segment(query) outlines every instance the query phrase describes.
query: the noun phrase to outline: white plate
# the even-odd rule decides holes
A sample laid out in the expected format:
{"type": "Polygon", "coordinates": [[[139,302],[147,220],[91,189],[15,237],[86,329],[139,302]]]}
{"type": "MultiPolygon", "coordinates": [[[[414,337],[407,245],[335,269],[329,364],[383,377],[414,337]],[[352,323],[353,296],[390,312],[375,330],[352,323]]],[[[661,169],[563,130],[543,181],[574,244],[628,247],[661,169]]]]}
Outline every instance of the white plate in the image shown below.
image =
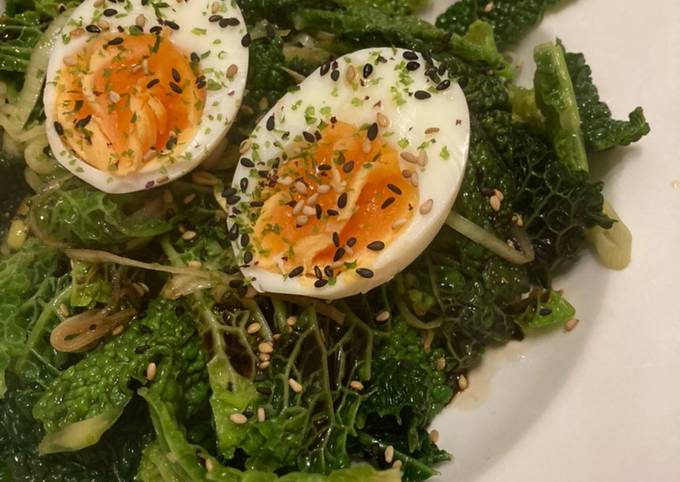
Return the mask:
{"type": "MultiPolygon", "coordinates": [[[[593,70],[596,84],[616,115],[624,118],[637,104],[643,106],[653,132],[635,146],[591,159],[594,173],[606,181],[606,194],[635,235],[632,265],[623,272],[606,271],[589,254],[558,284],[576,305],[581,324],[570,334],[559,331],[545,337],[512,344],[487,356],[480,368],[471,373],[471,385],[436,421],[442,446],[454,454],[454,462],[441,467],[440,481],[606,482],[680,482],[680,3],[627,0],[564,1],[519,47],[518,54],[525,61],[521,81],[529,84],[533,75],[532,48],[538,43],[559,36],[571,51],[583,51],[593,70]]],[[[440,11],[453,2],[435,0],[435,9],[440,11]]]]}

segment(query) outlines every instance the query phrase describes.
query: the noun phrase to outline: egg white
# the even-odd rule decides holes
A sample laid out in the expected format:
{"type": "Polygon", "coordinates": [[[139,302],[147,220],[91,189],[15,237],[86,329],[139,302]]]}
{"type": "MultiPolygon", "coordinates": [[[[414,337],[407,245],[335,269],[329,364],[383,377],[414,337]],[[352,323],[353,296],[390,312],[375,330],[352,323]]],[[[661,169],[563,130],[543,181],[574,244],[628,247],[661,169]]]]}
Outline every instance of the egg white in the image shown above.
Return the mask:
{"type": "MultiPolygon", "coordinates": [[[[367,280],[351,269],[338,275],[335,283],[319,288],[314,286],[314,279],[300,276],[292,278],[253,265],[242,264],[242,272],[259,292],[286,293],[328,299],[336,299],[367,291],[388,281],[413,261],[430,243],[442,226],[454,203],[464,175],[469,145],[470,125],[467,103],[461,88],[454,81],[447,89],[437,90],[437,84],[425,75],[425,59],[416,53],[420,67],[413,72],[404,68],[408,60],[403,56],[413,57],[414,53],[392,48],[369,48],[340,57],[328,72],[328,65],[316,71],[299,84],[299,89],[287,94],[264,116],[251,135],[248,150],[243,152],[233,180],[233,188],[238,190],[241,200],[236,206],[237,212],[229,217],[230,226],[238,222],[242,232],[253,226],[247,215],[252,211],[248,206],[259,178],[256,171],[271,169],[276,159],[280,157],[286,145],[306,131],[318,130],[320,123],[328,124],[332,115],[339,121],[351,123],[358,127],[375,123],[378,111],[388,118],[392,125],[381,130],[383,136],[398,152],[409,151],[415,153],[422,144],[430,161],[419,169],[419,194],[421,204],[432,198],[432,209],[424,215],[416,210],[411,222],[377,256],[369,267],[375,275],[367,280]],[[423,100],[416,97],[416,91],[427,91],[432,96],[423,100]],[[248,188],[242,194],[240,184],[243,177],[249,178],[248,188]],[[372,73],[364,79],[363,70],[366,63],[372,66],[372,73]],[[243,166],[243,158],[255,161],[255,169],[243,166]],[[275,128],[268,131],[267,123],[273,115],[275,128]],[[354,69],[354,82],[349,81],[348,69],[354,69]],[[340,74],[330,75],[335,68],[340,74]]],[[[232,243],[238,260],[243,263],[246,250],[238,241],[232,243]]],[[[401,168],[413,169],[415,165],[400,158],[401,168]]],[[[445,72],[440,79],[449,78],[445,72]]]]}
{"type": "Polygon", "coordinates": [[[248,50],[249,38],[240,8],[231,0],[197,0],[164,2],[167,7],[161,8],[163,21],[171,21],[180,27],[171,34],[170,39],[187,57],[192,51],[201,56],[200,67],[207,80],[206,99],[200,122],[191,141],[172,150],[168,155],[160,156],[148,163],[138,172],[122,176],[115,175],[99,170],[78,157],[67,147],[55,129],[57,88],[56,79],[66,57],[77,54],[93,34],[87,32],[77,37],[71,38],[72,31],[94,24],[101,18],[110,24],[109,33],[121,27],[127,32],[135,23],[138,16],[143,15],[147,19],[143,29],[147,34],[152,26],[159,25],[154,8],[156,1],[130,0],[124,3],[106,2],[99,0],[87,0],[76,8],[55,43],[48,65],[44,95],[47,137],[52,151],[59,163],[75,175],[102,191],[113,193],[126,193],[155,187],[181,177],[195,168],[220,145],[235,119],[243,98],[248,70],[248,50]],[[237,26],[220,27],[218,23],[207,20],[216,12],[224,17],[232,17],[240,20],[237,26]],[[231,64],[238,66],[237,74],[228,79],[225,72],[231,64]],[[104,18],[103,11],[108,8],[115,8],[119,14],[104,18]]]}

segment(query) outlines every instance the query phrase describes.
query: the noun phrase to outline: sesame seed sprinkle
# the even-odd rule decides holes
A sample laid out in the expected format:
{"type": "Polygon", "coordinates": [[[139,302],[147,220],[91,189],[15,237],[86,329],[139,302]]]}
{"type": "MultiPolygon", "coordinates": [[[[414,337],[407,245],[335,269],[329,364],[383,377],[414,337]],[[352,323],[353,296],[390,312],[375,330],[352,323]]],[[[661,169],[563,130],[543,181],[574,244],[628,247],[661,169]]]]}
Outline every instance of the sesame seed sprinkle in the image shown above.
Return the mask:
{"type": "Polygon", "coordinates": [[[428,161],[428,156],[426,151],[422,149],[419,153],[417,160],[418,161],[418,165],[422,167],[426,166],[428,161]]]}
{"type": "Polygon", "coordinates": [[[362,391],[364,390],[364,386],[361,382],[357,380],[354,380],[350,382],[350,387],[354,390],[358,391],[362,391]]]}
{"type": "Polygon", "coordinates": [[[501,201],[499,197],[495,195],[494,195],[489,198],[489,203],[492,209],[496,212],[500,211],[501,207],[501,201]]]}
{"type": "Polygon", "coordinates": [[[462,391],[466,390],[469,386],[469,382],[467,378],[464,374],[460,374],[458,377],[458,386],[461,391],[462,391]]]}
{"type": "Polygon", "coordinates": [[[152,381],[155,379],[157,371],[157,367],[156,363],[152,362],[150,362],[147,367],[146,372],[146,376],[147,380],[152,381]]]}
{"type": "Polygon", "coordinates": [[[351,65],[347,68],[345,76],[347,81],[351,83],[352,82],[353,82],[356,76],[356,69],[351,65]]]}
{"type": "Polygon", "coordinates": [[[296,226],[299,227],[306,225],[309,220],[308,216],[306,215],[301,215],[296,217],[296,226]]]}
{"type": "Polygon", "coordinates": [[[388,445],[390,446],[387,446],[384,453],[384,457],[385,461],[387,464],[391,464],[393,460],[394,454],[394,448],[392,445],[388,445]]]}
{"type": "Polygon", "coordinates": [[[367,131],[367,138],[371,141],[375,140],[377,138],[378,132],[378,124],[374,122],[374,123],[370,125],[367,131]]]}
{"type": "Polygon", "coordinates": [[[297,317],[295,316],[291,316],[287,318],[286,322],[288,326],[295,326],[297,322],[297,317]]]}
{"type": "Polygon", "coordinates": [[[387,208],[394,203],[395,199],[394,197],[388,197],[381,205],[381,209],[385,209],[387,208]]]}
{"type": "Polygon", "coordinates": [[[425,100],[430,98],[431,96],[431,94],[429,92],[421,90],[417,90],[414,94],[414,97],[419,100],[425,100]]]}
{"type": "Polygon", "coordinates": [[[581,321],[578,319],[571,319],[567,321],[564,326],[566,331],[570,331],[574,330],[579,323],[581,321]]]}
{"type": "Polygon", "coordinates": [[[397,186],[393,184],[389,183],[388,182],[387,187],[388,189],[398,195],[400,195],[402,194],[402,190],[397,186]]]}
{"type": "Polygon", "coordinates": [[[374,251],[380,251],[384,249],[385,247],[385,243],[381,241],[374,241],[370,243],[367,246],[368,249],[374,251]]]}
{"type": "Polygon", "coordinates": [[[401,218],[393,223],[392,225],[392,229],[394,230],[398,229],[403,226],[407,223],[407,220],[403,218],[401,218]]]}
{"type": "Polygon", "coordinates": [[[419,207],[419,211],[422,215],[426,215],[427,214],[432,210],[433,204],[433,199],[428,199],[419,207]]]}
{"type": "Polygon", "coordinates": [[[377,122],[380,127],[385,128],[389,127],[390,125],[390,121],[388,117],[382,113],[378,112],[377,115],[377,122]]]}
{"type": "Polygon", "coordinates": [[[265,342],[261,342],[258,346],[258,351],[261,353],[271,354],[274,350],[272,342],[266,341],[265,342]]]}
{"type": "Polygon", "coordinates": [[[391,315],[389,311],[387,310],[383,310],[375,317],[375,321],[381,323],[386,321],[390,319],[391,315]]]}
{"type": "Polygon", "coordinates": [[[365,64],[362,70],[362,73],[364,78],[368,78],[372,73],[373,72],[373,68],[372,64],[368,63],[366,64],[365,64]]]}
{"type": "Polygon", "coordinates": [[[265,422],[266,418],[266,413],[264,407],[258,407],[257,412],[257,417],[259,422],[265,422]]]}
{"type": "Polygon", "coordinates": [[[438,133],[440,130],[439,128],[435,127],[430,127],[425,130],[425,134],[429,135],[432,134],[438,133]]]}
{"type": "Polygon", "coordinates": [[[307,186],[301,181],[297,181],[294,186],[296,191],[301,194],[305,194],[307,191],[307,186]]]}
{"type": "Polygon", "coordinates": [[[314,207],[310,206],[304,206],[302,212],[305,216],[315,216],[316,214],[316,210],[314,207]]]}
{"type": "Polygon", "coordinates": [[[373,277],[375,273],[371,270],[367,268],[356,268],[356,273],[363,278],[369,279],[373,277]]]}
{"type": "Polygon", "coordinates": [[[314,284],[315,288],[321,288],[327,285],[328,284],[328,280],[324,279],[317,279],[314,284]]]}
{"type": "Polygon", "coordinates": [[[297,277],[298,276],[302,274],[304,270],[304,267],[302,266],[298,266],[292,270],[288,273],[288,277],[291,278],[297,277]]]}
{"type": "Polygon", "coordinates": [[[288,383],[291,389],[296,393],[301,393],[303,390],[303,386],[293,378],[289,378],[288,383]]]}
{"type": "Polygon", "coordinates": [[[295,216],[299,215],[302,211],[304,207],[304,201],[299,199],[293,208],[292,212],[295,216]]]}
{"type": "Polygon", "coordinates": [[[196,238],[197,234],[195,231],[189,230],[182,234],[182,239],[188,241],[190,241],[196,238]]]}
{"type": "Polygon", "coordinates": [[[343,209],[346,207],[347,203],[347,193],[345,192],[343,192],[338,198],[337,202],[337,206],[341,209],[343,209]]]}
{"type": "Polygon", "coordinates": [[[240,413],[235,413],[229,416],[230,420],[235,424],[240,425],[246,424],[248,420],[246,416],[240,413]]]}
{"type": "Polygon", "coordinates": [[[226,76],[229,80],[230,79],[234,78],[238,72],[238,67],[236,64],[232,64],[227,68],[226,72],[226,76]]]}
{"type": "Polygon", "coordinates": [[[255,322],[248,325],[246,330],[248,334],[254,334],[258,333],[261,329],[261,327],[260,323],[255,322]]]}
{"type": "Polygon", "coordinates": [[[430,433],[429,435],[432,442],[436,444],[439,441],[440,435],[438,431],[439,430],[433,429],[430,433]]]}
{"type": "Polygon", "coordinates": [[[417,164],[418,162],[418,158],[415,154],[405,151],[400,152],[400,157],[404,160],[408,162],[413,164],[417,164]]]}

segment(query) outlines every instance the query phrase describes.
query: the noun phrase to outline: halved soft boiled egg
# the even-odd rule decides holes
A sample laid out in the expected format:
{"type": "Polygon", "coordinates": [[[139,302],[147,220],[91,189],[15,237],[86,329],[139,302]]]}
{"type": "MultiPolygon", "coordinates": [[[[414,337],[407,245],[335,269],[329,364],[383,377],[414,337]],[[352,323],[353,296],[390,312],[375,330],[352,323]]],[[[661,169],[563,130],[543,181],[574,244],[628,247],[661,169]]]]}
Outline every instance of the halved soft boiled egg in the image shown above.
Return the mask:
{"type": "Polygon", "coordinates": [[[245,277],[261,292],[285,293],[335,299],[367,291],[393,277],[415,259],[435,237],[452,207],[464,175],[469,143],[470,124],[466,100],[459,86],[449,80],[448,73],[430,58],[411,51],[388,48],[355,51],[321,67],[301,83],[298,89],[285,95],[262,120],[244,143],[232,186],[224,194],[229,211],[229,236],[245,277]]]}
{"type": "Polygon", "coordinates": [[[49,62],[44,97],[47,135],[53,154],[65,168],[100,190],[113,193],[122,193],[151,188],[166,183],[191,171],[218,147],[235,118],[243,97],[247,75],[249,35],[239,8],[232,0],[161,2],[138,0],[119,2],[100,0],[86,0],[73,13],[56,42],[49,62]]]}

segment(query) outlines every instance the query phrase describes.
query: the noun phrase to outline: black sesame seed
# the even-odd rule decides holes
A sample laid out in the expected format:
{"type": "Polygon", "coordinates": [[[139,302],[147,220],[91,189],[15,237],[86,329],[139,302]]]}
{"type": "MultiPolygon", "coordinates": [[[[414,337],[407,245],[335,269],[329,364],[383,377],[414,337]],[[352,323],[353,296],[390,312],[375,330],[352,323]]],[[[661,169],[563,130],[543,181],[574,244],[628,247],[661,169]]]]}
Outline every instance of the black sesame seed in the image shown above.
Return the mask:
{"type": "Polygon", "coordinates": [[[55,121],[53,125],[54,125],[54,128],[58,135],[62,136],[64,134],[64,130],[62,124],[56,121],[55,121]]]}
{"type": "Polygon", "coordinates": [[[315,135],[307,131],[303,131],[302,136],[303,134],[303,137],[307,142],[312,143],[316,141],[315,135]]]}
{"type": "Polygon", "coordinates": [[[223,28],[230,26],[236,26],[240,24],[240,22],[237,18],[233,17],[226,17],[228,18],[223,18],[219,20],[219,26],[223,28]]]}
{"type": "Polygon", "coordinates": [[[386,199],[385,200],[381,205],[381,209],[385,209],[394,203],[395,199],[394,197],[390,197],[386,199]]]}
{"type": "Polygon", "coordinates": [[[239,183],[241,190],[245,192],[246,191],[248,187],[249,181],[247,177],[243,177],[239,182],[239,183]]]}
{"type": "Polygon", "coordinates": [[[327,211],[326,211],[328,216],[335,216],[339,215],[339,212],[337,210],[333,209],[327,209],[327,211]]]}
{"type": "Polygon", "coordinates": [[[389,183],[387,185],[388,189],[398,195],[401,195],[402,193],[401,189],[397,186],[393,184],[389,183]]]}
{"type": "Polygon", "coordinates": [[[363,70],[363,76],[364,78],[368,78],[372,73],[373,72],[373,68],[372,64],[368,63],[364,65],[363,70]]]}
{"type": "Polygon", "coordinates": [[[415,52],[410,51],[406,51],[403,53],[403,57],[407,60],[418,60],[419,57],[418,56],[415,52]]]}
{"type": "Polygon", "coordinates": [[[90,115],[87,116],[77,121],[75,125],[76,127],[81,129],[86,127],[89,123],[91,120],[92,116],[90,115]]]}
{"type": "Polygon", "coordinates": [[[333,81],[337,81],[339,80],[340,74],[339,70],[336,70],[332,71],[330,76],[333,81]]]}
{"type": "Polygon", "coordinates": [[[274,130],[275,126],[275,120],[274,115],[273,115],[269,117],[266,122],[266,127],[268,131],[270,131],[274,130]]]}
{"type": "Polygon", "coordinates": [[[60,4],[58,8],[59,13],[64,13],[62,12],[66,11],[66,7],[67,8],[64,4],[60,4]]]}
{"type": "Polygon", "coordinates": [[[243,260],[245,264],[249,264],[252,262],[253,258],[253,253],[250,251],[246,251],[243,257],[243,260]]]}
{"type": "Polygon", "coordinates": [[[177,138],[174,136],[170,136],[167,141],[165,147],[167,150],[171,150],[172,149],[176,146],[177,142],[177,138]]]}
{"type": "Polygon", "coordinates": [[[381,55],[379,55],[376,59],[377,62],[380,63],[386,63],[387,61],[388,60],[381,55]]]}
{"type": "Polygon", "coordinates": [[[354,246],[356,244],[357,240],[355,237],[352,237],[348,239],[346,243],[350,248],[354,246]]]}
{"type": "Polygon", "coordinates": [[[319,171],[327,171],[331,169],[331,166],[327,164],[321,164],[323,165],[319,165],[318,168],[319,171]]]}
{"type": "Polygon", "coordinates": [[[194,63],[199,63],[200,61],[200,57],[196,52],[192,52],[190,56],[191,62],[194,63]]]}
{"type": "Polygon", "coordinates": [[[251,43],[251,37],[249,33],[247,33],[242,37],[241,41],[241,45],[244,47],[248,47],[251,43]]]}
{"type": "Polygon", "coordinates": [[[332,235],[332,241],[336,248],[339,247],[340,247],[340,240],[339,235],[337,232],[333,232],[332,235]]]}
{"type": "Polygon", "coordinates": [[[436,86],[436,88],[438,91],[442,91],[447,89],[450,87],[451,83],[449,79],[446,79],[442,81],[436,86]]]}
{"type": "Polygon", "coordinates": [[[244,248],[248,246],[250,242],[250,238],[248,234],[247,233],[243,233],[241,236],[240,241],[241,246],[244,247],[244,248]]]}
{"type": "Polygon", "coordinates": [[[343,164],[342,168],[343,172],[347,173],[347,174],[353,171],[355,165],[354,161],[351,161],[351,160],[343,164]]]}
{"type": "Polygon", "coordinates": [[[218,22],[224,18],[220,15],[212,15],[208,18],[209,22],[218,22]]]}
{"type": "Polygon", "coordinates": [[[414,93],[414,97],[419,100],[423,100],[427,99],[431,97],[431,95],[429,92],[421,90],[419,90],[414,93]]]}
{"type": "Polygon", "coordinates": [[[171,73],[173,80],[178,83],[181,81],[181,77],[178,71],[174,68],[172,68],[171,73]]]}
{"type": "Polygon", "coordinates": [[[320,131],[318,130],[316,130],[314,134],[316,140],[318,141],[322,139],[322,135],[320,131]]]}
{"type": "Polygon", "coordinates": [[[373,277],[374,275],[373,271],[369,269],[365,268],[356,268],[356,273],[360,276],[368,279],[373,277]]]}
{"type": "Polygon", "coordinates": [[[202,89],[206,87],[207,83],[205,79],[203,78],[199,78],[196,82],[196,86],[198,89],[202,89]]]}
{"type": "Polygon", "coordinates": [[[297,277],[298,276],[302,274],[304,270],[304,267],[302,266],[298,266],[292,270],[288,273],[288,277],[291,278],[297,277]]]}
{"type": "Polygon", "coordinates": [[[336,250],[334,255],[333,260],[335,262],[339,261],[345,254],[345,249],[342,247],[341,247],[336,250]]]}
{"type": "Polygon", "coordinates": [[[344,209],[346,207],[347,203],[347,193],[343,193],[338,197],[337,201],[337,205],[340,209],[344,209]]]}
{"type": "Polygon", "coordinates": [[[161,33],[162,31],[162,27],[160,26],[155,26],[150,28],[150,32],[157,35],[161,33]]]}
{"type": "Polygon", "coordinates": [[[179,28],[180,28],[178,24],[174,22],[169,20],[165,20],[164,23],[165,25],[174,30],[179,30],[179,28]]]}
{"type": "Polygon", "coordinates": [[[134,350],[136,354],[144,354],[149,348],[149,346],[147,345],[143,345],[136,347],[135,350],[134,350]]]}
{"type": "Polygon", "coordinates": [[[240,163],[245,167],[249,168],[253,168],[255,165],[253,161],[251,159],[247,158],[243,157],[245,158],[241,158],[240,163]]]}
{"type": "Polygon", "coordinates": [[[378,123],[374,123],[368,128],[367,132],[367,136],[370,141],[371,141],[375,140],[378,134],[378,123]]]}
{"type": "Polygon", "coordinates": [[[315,214],[317,218],[318,219],[320,220],[322,216],[322,210],[321,205],[317,203],[315,206],[315,214]]]}
{"type": "Polygon", "coordinates": [[[324,268],[324,273],[327,277],[332,278],[334,274],[334,272],[330,265],[326,265],[324,268]]]}
{"type": "Polygon", "coordinates": [[[237,204],[240,200],[240,196],[236,195],[233,195],[226,199],[228,205],[233,205],[237,204]]]}
{"type": "Polygon", "coordinates": [[[368,249],[374,251],[378,251],[382,250],[386,247],[385,246],[384,242],[380,241],[374,241],[370,243],[367,246],[368,249]]]}
{"type": "Polygon", "coordinates": [[[118,13],[116,9],[110,8],[108,8],[103,11],[103,15],[107,17],[111,17],[116,15],[118,13]]]}
{"type": "Polygon", "coordinates": [[[178,94],[182,94],[183,93],[183,89],[180,86],[173,82],[169,82],[169,85],[171,89],[172,90],[176,93],[178,94]]]}
{"type": "Polygon", "coordinates": [[[108,42],[107,41],[107,45],[112,46],[119,45],[123,43],[124,39],[121,37],[117,37],[112,39],[108,42]]]}
{"type": "Polygon", "coordinates": [[[146,84],[147,89],[149,89],[151,88],[160,82],[159,79],[156,78],[151,80],[146,84]]]}
{"type": "Polygon", "coordinates": [[[553,311],[549,308],[548,308],[545,307],[540,309],[539,314],[542,316],[549,316],[552,312],[553,311]]]}
{"type": "Polygon", "coordinates": [[[239,236],[239,227],[237,224],[233,224],[228,233],[228,236],[231,241],[235,241],[239,236]]]}
{"type": "Polygon", "coordinates": [[[406,69],[409,71],[415,71],[419,69],[421,64],[415,61],[409,61],[406,65],[406,69]]]}
{"type": "Polygon", "coordinates": [[[319,266],[315,265],[314,268],[314,273],[316,277],[316,278],[321,279],[323,276],[323,274],[319,266]]]}
{"type": "Polygon", "coordinates": [[[329,72],[330,68],[330,63],[324,63],[320,68],[320,76],[324,76],[329,72]]]}
{"type": "Polygon", "coordinates": [[[250,201],[250,206],[253,207],[257,208],[258,207],[262,207],[264,204],[264,202],[260,200],[256,200],[254,201],[250,201]]]}
{"type": "Polygon", "coordinates": [[[97,26],[92,24],[85,26],[86,31],[90,33],[94,33],[96,34],[101,33],[101,29],[97,26]]]}
{"type": "Polygon", "coordinates": [[[227,187],[223,192],[223,197],[227,198],[236,194],[237,192],[237,190],[236,189],[232,187],[227,187]]]}
{"type": "Polygon", "coordinates": [[[438,70],[438,74],[443,76],[447,69],[447,65],[443,63],[439,66],[438,70]]]}
{"type": "Polygon", "coordinates": [[[314,284],[315,287],[317,288],[321,288],[328,284],[328,281],[324,279],[317,279],[314,284]]]}

